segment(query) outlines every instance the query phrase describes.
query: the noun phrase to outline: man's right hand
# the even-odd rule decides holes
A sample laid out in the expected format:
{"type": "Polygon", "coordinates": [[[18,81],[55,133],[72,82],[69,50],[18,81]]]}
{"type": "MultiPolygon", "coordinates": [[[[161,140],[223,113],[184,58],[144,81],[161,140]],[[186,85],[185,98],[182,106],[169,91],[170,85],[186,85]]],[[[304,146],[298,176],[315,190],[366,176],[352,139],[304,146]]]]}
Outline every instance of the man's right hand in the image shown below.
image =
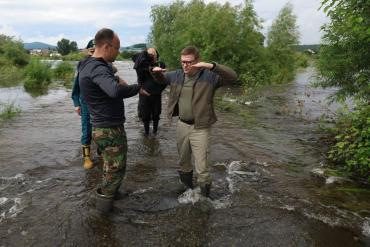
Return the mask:
{"type": "Polygon", "coordinates": [[[76,106],[74,110],[80,117],[81,115],[81,108],[82,107],[78,106],[77,107],[76,106]]]}
{"type": "Polygon", "coordinates": [[[167,70],[160,67],[154,67],[154,69],[153,67],[151,71],[155,73],[164,72],[167,70]]]}

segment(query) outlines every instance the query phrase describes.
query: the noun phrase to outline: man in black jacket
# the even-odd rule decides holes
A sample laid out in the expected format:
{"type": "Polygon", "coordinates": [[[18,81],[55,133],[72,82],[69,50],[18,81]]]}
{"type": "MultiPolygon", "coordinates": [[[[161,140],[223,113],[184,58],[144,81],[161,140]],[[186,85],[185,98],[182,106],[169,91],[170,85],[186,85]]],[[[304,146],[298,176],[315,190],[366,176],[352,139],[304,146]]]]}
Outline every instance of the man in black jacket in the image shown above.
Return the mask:
{"type": "Polygon", "coordinates": [[[139,93],[146,93],[137,85],[128,85],[125,81],[114,75],[113,68],[108,64],[113,62],[119,53],[120,45],[120,40],[116,33],[109,29],[103,28],[96,33],[95,38],[95,49],[94,54],[81,62],[78,69],[79,73],[79,84],[91,115],[91,121],[93,128],[92,136],[102,153],[102,157],[104,162],[102,184],[97,190],[97,208],[103,211],[108,211],[111,209],[114,197],[117,197],[119,188],[125,173],[127,149],[127,141],[124,126],[125,119],[123,98],[131,97],[139,93]]]}

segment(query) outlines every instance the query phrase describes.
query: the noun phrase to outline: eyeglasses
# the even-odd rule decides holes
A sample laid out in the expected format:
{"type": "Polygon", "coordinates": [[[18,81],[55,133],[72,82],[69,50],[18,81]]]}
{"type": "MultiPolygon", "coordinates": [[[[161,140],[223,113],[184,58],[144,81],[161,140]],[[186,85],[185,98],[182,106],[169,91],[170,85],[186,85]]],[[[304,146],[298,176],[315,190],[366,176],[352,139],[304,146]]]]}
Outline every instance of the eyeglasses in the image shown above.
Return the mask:
{"type": "Polygon", "coordinates": [[[195,60],[188,61],[182,60],[181,60],[181,64],[184,65],[188,66],[193,64],[195,60]]]}

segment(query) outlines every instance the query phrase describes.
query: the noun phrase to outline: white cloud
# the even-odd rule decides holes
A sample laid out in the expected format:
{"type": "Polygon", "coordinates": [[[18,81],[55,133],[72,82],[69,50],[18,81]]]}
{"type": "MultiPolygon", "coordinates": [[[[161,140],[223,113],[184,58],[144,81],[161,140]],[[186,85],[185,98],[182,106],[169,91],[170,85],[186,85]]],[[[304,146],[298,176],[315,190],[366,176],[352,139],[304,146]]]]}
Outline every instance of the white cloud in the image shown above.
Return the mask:
{"type": "Polygon", "coordinates": [[[18,39],[19,39],[20,35],[17,31],[15,31],[13,27],[9,25],[5,25],[7,24],[3,25],[0,25],[0,34],[3,34],[8,36],[12,36],[18,39]]]}
{"type": "Polygon", "coordinates": [[[68,36],[64,34],[59,34],[55,36],[47,36],[39,34],[40,35],[37,35],[25,38],[25,39],[22,40],[27,43],[29,42],[40,41],[44,43],[46,43],[52,45],[57,45],[57,42],[64,38],[68,39],[68,36]]]}
{"type": "Polygon", "coordinates": [[[143,34],[144,35],[139,35],[135,36],[131,35],[132,36],[127,36],[127,37],[123,35],[122,37],[121,35],[121,46],[127,46],[138,43],[146,43],[147,39],[147,36],[143,34]]]}
{"type": "MultiPolygon", "coordinates": [[[[8,35],[19,36],[25,40],[29,41],[33,38],[43,38],[43,40],[31,40],[44,42],[52,41],[52,44],[56,44],[55,39],[58,39],[65,33],[69,35],[71,40],[77,40],[79,46],[84,46],[94,32],[102,27],[110,27],[117,31],[122,35],[132,34],[131,38],[128,36],[122,41],[136,43],[145,41],[151,24],[150,15],[151,6],[157,4],[170,4],[173,0],[67,0],[62,1],[58,0],[0,0],[0,31],[8,35]]],[[[326,21],[326,17],[321,11],[317,11],[322,0],[290,0],[294,7],[294,12],[298,17],[297,22],[300,28],[301,36],[301,43],[318,43],[320,40],[320,26],[326,21]]],[[[277,15],[280,9],[286,4],[287,0],[255,0],[253,3],[258,16],[265,20],[263,33],[266,34],[267,28],[271,25],[272,21],[277,15]]],[[[243,4],[245,0],[228,0],[233,5],[243,4]]],[[[222,5],[228,1],[216,0],[205,0],[205,2],[218,2],[222,5]]]]}

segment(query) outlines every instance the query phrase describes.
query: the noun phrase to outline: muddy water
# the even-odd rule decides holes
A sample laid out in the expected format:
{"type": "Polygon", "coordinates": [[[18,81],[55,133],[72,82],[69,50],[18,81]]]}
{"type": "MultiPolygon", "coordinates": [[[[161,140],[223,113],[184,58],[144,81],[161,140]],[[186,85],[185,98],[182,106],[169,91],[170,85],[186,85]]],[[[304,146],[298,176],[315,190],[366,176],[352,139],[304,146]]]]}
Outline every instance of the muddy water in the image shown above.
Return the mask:
{"type": "MultiPolygon", "coordinates": [[[[246,107],[247,119],[228,113],[218,113],[219,120],[212,130],[213,137],[211,146],[213,183],[212,192],[213,202],[199,196],[199,189],[178,194],[177,157],[175,138],[175,124],[161,119],[159,133],[156,137],[144,138],[142,128],[136,117],[138,96],[125,100],[127,121],[125,125],[129,144],[127,171],[121,190],[129,194],[123,199],[115,201],[113,215],[100,216],[94,209],[94,188],[99,184],[101,173],[99,166],[87,172],[82,169],[81,163],[79,118],[74,114],[69,92],[56,90],[49,93],[46,99],[41,97],[29,100],[21,115],[0,131],[0,246],[364,246],[369,245],[370,227],[369,197],[368,189],[356,194],[346,194],[311,177],[309,171],[323,160],[316,142],[320,135],[316,130],[316,118],[323,109],[316,102],[321,100],[328,92],[309,89],[306,85],[314,71],[309,69],[297,76],[295,83],[271,90],[258,100],[246,107]]],[[[135,82],[135,73],[131,70],[132,64],[125,62],[117,63],[119,73],[131,83],[135,82]]]]}

